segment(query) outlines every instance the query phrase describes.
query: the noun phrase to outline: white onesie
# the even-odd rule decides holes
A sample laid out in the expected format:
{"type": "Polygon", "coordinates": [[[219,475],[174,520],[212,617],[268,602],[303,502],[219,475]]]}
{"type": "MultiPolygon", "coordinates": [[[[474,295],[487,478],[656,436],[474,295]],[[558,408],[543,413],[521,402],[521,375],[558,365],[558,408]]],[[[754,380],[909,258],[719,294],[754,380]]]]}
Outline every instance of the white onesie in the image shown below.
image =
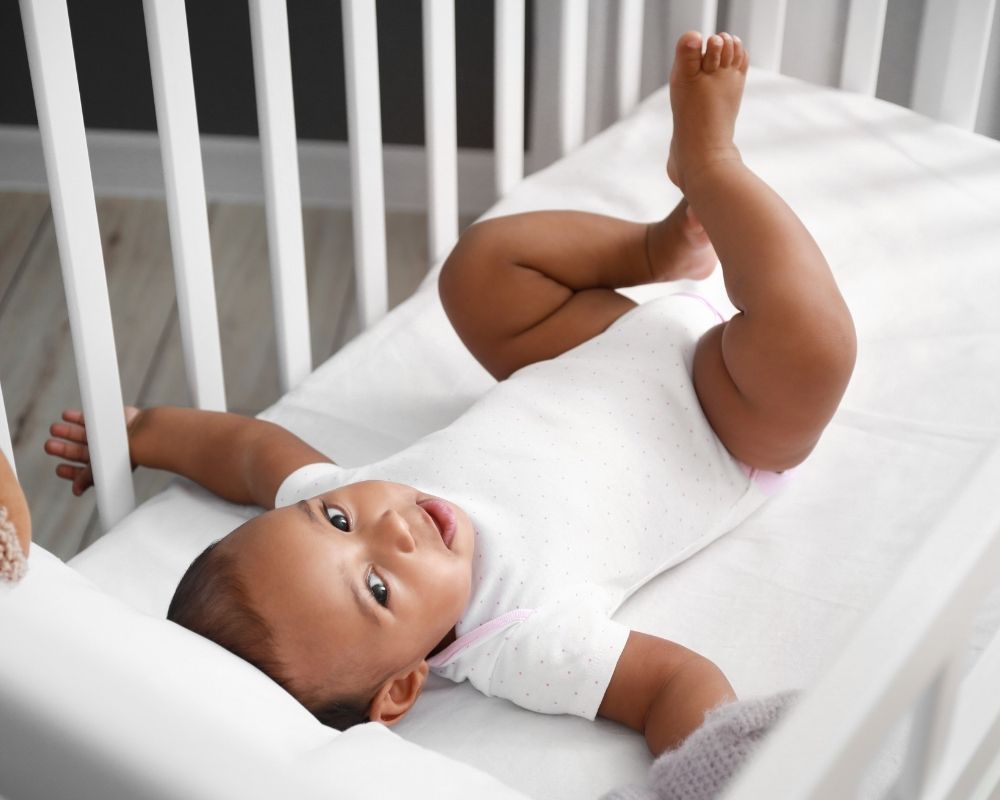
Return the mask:
{"type": "Polygon", "coordinates": [[[722,318],[701,296],[684,293],[660,298],[629,311],[602,334],[551,360],[529,365],[495,386],[453,423],[381,462],[355,468],[313,463],[294,472],[281,484],[275,503],[278,508],[350,483],[376,478],[403,483],[458,504],[468,513],[476,529],[471,601],[456,629],[456,641],[428,661],[434,671],[457,682],[467,679],[484,694],[504,697],[534,711],[595,717],[630,631],[610,617],[629,595],[660,572],[680,562],[736,526],[762,503],[775,484],[773,473],[759,475],[734,459],[716,437],[701,409],[690,377],[694,348],[701,334],[722,318]]]}

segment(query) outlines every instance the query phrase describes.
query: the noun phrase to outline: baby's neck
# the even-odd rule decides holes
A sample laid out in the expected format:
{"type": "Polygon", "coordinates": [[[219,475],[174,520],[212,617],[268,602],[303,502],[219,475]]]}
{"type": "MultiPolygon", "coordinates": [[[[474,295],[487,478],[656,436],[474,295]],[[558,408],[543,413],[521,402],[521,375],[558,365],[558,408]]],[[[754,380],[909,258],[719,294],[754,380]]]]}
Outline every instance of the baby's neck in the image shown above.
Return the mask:
{"type": "Polygon", "coordinates": [[[427,656],[429,658],[437,654],[455,641],[457,637],[456,636],[455,628],[453,627],[433,649],[427,656]]]}

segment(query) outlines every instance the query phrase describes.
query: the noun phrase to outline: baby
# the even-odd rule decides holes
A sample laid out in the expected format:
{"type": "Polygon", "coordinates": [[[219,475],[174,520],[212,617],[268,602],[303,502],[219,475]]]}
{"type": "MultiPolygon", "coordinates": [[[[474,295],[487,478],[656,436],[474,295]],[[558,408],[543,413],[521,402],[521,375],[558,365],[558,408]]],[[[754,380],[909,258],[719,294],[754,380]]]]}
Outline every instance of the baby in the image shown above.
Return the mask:
{"type": "MultiPolygon", "coordinates": [[[[609,617],[637,587],[737,525],[766,499],[765,487],[810,454],[846,389],[856,357],[852,319],[817,244],[785,203],[743,163],[732,138],[749,59],[738,37],[687,33],[678,42],[670,82],[674,129],[666,171],[684,198],[666,218],[648,225],[574,211],[533,212],[482,221],[466,230],[443,266],[438,287],[447,315],[470,352],[501,382],[453,424],[379,463],[346,470],[276,424],[238,416],[167,407],[127,411],[132,462],[185,475],[230,501],[270,508],[199,554],[179,583],[168,618],[216,641],[273,677],[323,722],[341,728],[369,719],[392,725],[413,708],[430,669],[537,711],[613,719],[642,732],[653,755],[675,748],[704,723],[706,713],[734,699],[733,688],[714,663],[678,644],[628,629],[609,617]],[[703,299],[684,293],[637,306],[615,288],[710,275],[718,259],[737,315],[725,322],[703,299]]],[[[66,412],[46,450],[76,463],[57,467],[78,494],[91,483],[80,412],[66,412]]]]}

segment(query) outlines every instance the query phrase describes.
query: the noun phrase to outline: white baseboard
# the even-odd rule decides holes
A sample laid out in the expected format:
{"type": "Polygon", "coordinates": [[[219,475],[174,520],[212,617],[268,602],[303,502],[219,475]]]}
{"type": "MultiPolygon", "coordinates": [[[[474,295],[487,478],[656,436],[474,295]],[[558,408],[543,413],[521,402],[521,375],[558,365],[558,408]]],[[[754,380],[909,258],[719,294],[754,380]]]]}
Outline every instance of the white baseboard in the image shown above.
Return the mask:
{"type": "MultiPolygon", "coordinates": [[[[159,143],[156,134],[149,132],[91,131],[86,134],[96,196],[163,197],[164,183],[159,143]]],[[[201,140],[206,193],[210,201],[263,203],[264,193],[259,140],[245,137],[204,136],[201,140]]],[[[339,142],[299,141],[299,171],[303,206],[351,207],[350,166],[348,144],[339,142]]],[[[36,127],[0,126],[0,191],[48,191],[40,134],[36,127]]],[[[383,151],[386,208],[391,211],[426,211],[427,202],[427,165],[423,146],[385,145],[383,151]]],[[[493,151],[477,149],[458,150],[459,212],[478,216],[496,202],[493,151]]]]}

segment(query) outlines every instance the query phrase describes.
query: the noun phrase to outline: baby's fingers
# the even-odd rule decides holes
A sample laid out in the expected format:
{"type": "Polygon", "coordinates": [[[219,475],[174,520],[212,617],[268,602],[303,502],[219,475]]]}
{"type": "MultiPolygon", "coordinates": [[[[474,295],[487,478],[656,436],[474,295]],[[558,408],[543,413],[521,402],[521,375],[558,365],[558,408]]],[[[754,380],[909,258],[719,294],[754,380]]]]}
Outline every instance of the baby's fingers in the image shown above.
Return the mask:
{"type": "Polygon", "coordinates": [[[62,414],[62,420],[82,426],[84,425],[84,416],[82,410],[76,409],[65,409],[62,414]]]}
{"type": "MultiPolygon", "coordinates": [[[[50,427],[50,435],[78,443],[87,444],[87,435],[85,425],[69,420],[65,422],[55,422],[50,427]]],[[[71,412],[64,412],[63,417],[65,420],[71,412]]]]}
{"type": "Polygon", "coordinates": [[[54,436],[60,436],[60,438],[51,438],[46,441],[44,445],[44,449],[47,454],[66,459],[70,461],[74,461],[86,464],[90,462],[89,449],[86,445],[76,443],[75,441],[66,441],[64,436],[56,432],[57,424],[52,426],[52,432],[54,436]]]}
{"type": "Polygon", "coordinates": [[[83,467],[66,464],[59,464],[56,468],[56,475],[72,482],[72,491],[74,495],[78,496],[82,494],[89,486],[93,485],[92,471],[90,467],[83,467]]]}

